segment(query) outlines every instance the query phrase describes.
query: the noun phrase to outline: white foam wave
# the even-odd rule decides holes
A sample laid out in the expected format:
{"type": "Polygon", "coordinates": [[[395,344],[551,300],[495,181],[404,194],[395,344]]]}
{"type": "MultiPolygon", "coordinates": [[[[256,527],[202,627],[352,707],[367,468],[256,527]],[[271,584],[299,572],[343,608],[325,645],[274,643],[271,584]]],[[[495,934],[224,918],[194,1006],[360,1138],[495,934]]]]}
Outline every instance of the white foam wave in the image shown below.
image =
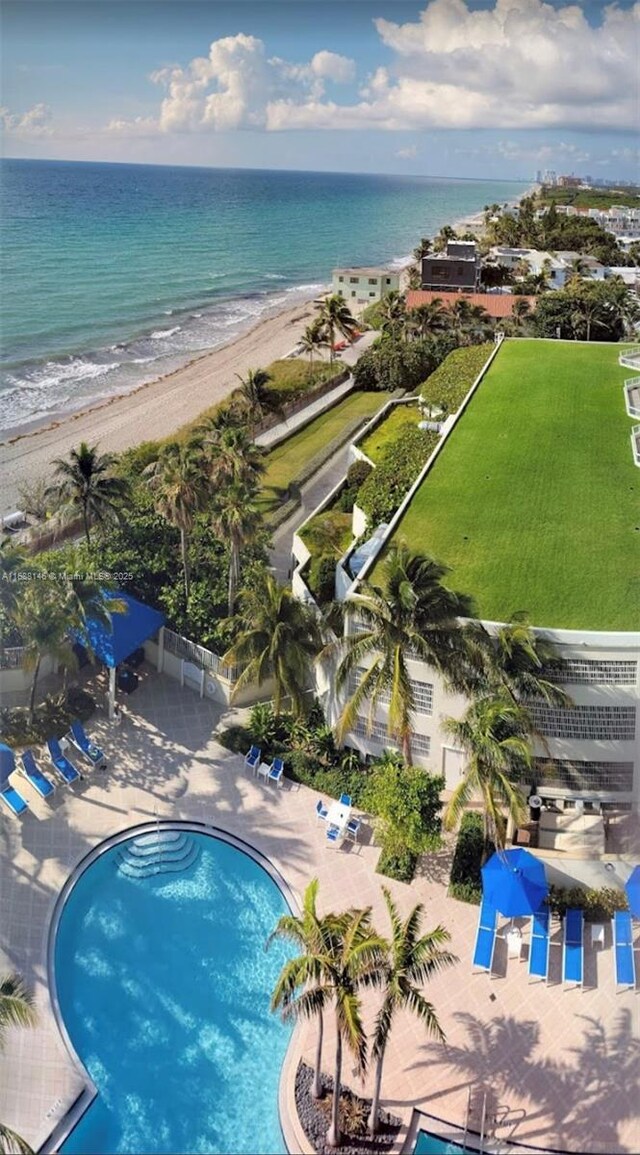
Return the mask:
{"type": "Polygon", "coordinates": [[[149,339],[156,340],[173,336],[180,331],[181,326],[177,326],[172,328],[164,330],[155,330],[149,335],[149,339]]]}

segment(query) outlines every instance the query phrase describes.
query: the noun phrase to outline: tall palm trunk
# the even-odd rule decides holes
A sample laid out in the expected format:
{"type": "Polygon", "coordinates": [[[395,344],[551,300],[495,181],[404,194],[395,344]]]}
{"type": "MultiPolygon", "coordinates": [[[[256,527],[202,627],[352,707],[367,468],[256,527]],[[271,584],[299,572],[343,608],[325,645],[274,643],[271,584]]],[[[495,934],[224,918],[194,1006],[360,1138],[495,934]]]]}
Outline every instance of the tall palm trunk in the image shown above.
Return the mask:
{"type": "Polygon", "coordinates": [[[188,603],[190,589],[189,574],[189,567],[187,549],[187,533],[185,527],[180,527],[180,532],[181,554],[184,578],[185,598],[188,603]]]}
{"type": "Polygon", "coordinates": [[[338,1147],[340,1142],[340,1129],[339,1114],[341,1083],[342,1051],[342,1036],[340,1027],[338,1026],[337,1033],[336,1052],[334,1074],[334,1085],[331,1118],[331,1124],[326,1139],[327,1145],[331,1147],[338,1147]]]}
{"type": "Polygon", "coordinates": [[[314,1076],[312,1091],[312,1097],[319,1100],[322,1096],[321,1072],[323,1039],[323,1016],[322,1011],[318,1011],[318,1030],[314,1076]]]}
{"type": "Polygon", "coordinates": [[[384,1057],[384,1051],[380,1055],[377,1061],[373,1096],[371,1108],[368,1120],[368,1128],[371,1135],[375,1135],[379,1128],[379,1121],[378,1119],[384,1057]]]}
{"type": "Polygon", "coordinates": [[[402,752],[407,766],[412,766],[412,760],[411,731],[407,729],[402,735],[402,752]]]}
{"type": "Polygon", "coordinates": [[[335,338],[335,328],[331,323],[328,326],[329,341],[330,363],[332,366],[334,359],[334,347],[333,349],[335,338]]]}
{"type": "Polygon", "coordinates": [[[41,656],[38,656],[34,669],[34,672],[31,689],[29,707],[29,717],[32,721],[34,715],[36,690],[41,661],[41,656]]]}
{"type": "Polygon", "coordinates": [[[89,547],[91,543],[89,526],[88,511],[86,502],[83,502],[82,512],[83,514],[83,520],[84,532],[87,544],[89,547]]]}
{"type": "Polygon", "coordinates": [[[234,610],[237,590],[239,582],[240,568],[239,543],[232,538],[230,548],[230,557],[228,587],[228,616],[232,617],[234,610]]]}

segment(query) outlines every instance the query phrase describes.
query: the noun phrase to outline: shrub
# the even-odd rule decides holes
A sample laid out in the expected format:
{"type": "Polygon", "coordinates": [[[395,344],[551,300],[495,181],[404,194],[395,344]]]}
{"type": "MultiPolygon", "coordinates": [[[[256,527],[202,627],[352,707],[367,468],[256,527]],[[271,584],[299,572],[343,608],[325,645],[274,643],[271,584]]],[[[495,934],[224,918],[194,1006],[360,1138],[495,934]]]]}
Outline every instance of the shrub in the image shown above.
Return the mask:
{"type": "Polygon", "coordinates": [[[383,847],[376,869],[378,873],[402,882],[409,883],[413,880],[419,856],[406,848],[400,851],[393,851],[383,847]]]}
{"type": "Polygon", "coordinates": [[[371,473],[373,468],[367,461],[357,460],[348,469],[346,482],[333,508],[345,512],[351,512],[355,503],[359,490],[371,473]]]}
{"type": "Polygon", "coordinates": [[[431,775],[419,767],[405,765],[401,757],[393,755],[384,757],[373,763],[363,801],[364,806],[375,816],[376,829],[380,833],[383,849],[390,856],[403,856],[407,850],[417,855],[429,849],[436,849],[441,845],[440,794],[444,787],[444,778],[431,775]]]}
{"type": "MultiPolygon", "coordinates": [[[[483,817],[478,812],[468,811],[462,817],[451,868],[448,895],[463,901],[479,904],[481,900],[482,889],[480,872],[485,852],[483,817]]],[[[491,854],[495,847],[489,846],[486,851],[491,854]]]]}
{"type": "Polygon", "coordinates": [[[615,888],[586,889],[579,886],[564,888],[550,885],[547,902],[553,913],[563,916],[567,909],[582,909],[588,922],[610,921],[616,910],[628,910],[628,903],[624,892],[615,888]]]}
{"type": "Polygon", "coordinates": [[[429,404],[442,410],[447,414],[455,413],[486,362],[493,348],[493,344],[484,344],[456,349],[450,353],[439,367],[423,382],[420,392],[423,399],[429,404]]]}
{"type": "Polygon", "coordinates": [[[336,559],[334,555],[324,554],[317,558],[313,558],[309,566],[308,585],[311,592],[319,604],[324,604],[333,600],[335,595],[335,581],[336,559]]]}
{"type": "Polygon", "coordinates": [[[76,687],[70,687],[67,693],[55,696],[49,695],[35,709],[33,720],[29,718],[28,707],[8,707],[0,710],[0,725],[5,743],[18,748],[45,742],[49,738],[60,738],[68,732],[72,721],[77,718],[85,723],[92,715],[97,707],[94,698],[84,690],[76,687]]]}
{"type": "Polygon", "coordinates": [[[422,430],[416,427],[405,430],[399,438],[385,449],[380,463],[370,474],[359,490],[357,502],[373,526],[390,519],[397,509],[438,442],[438,433],[422,430]]]}
{"type": "Polygon", "coordinates": [[[437,347],[431,339],[423,339],[409,343],[389,338],[381,341],[362,355],[357,362],[353,370],[355,388],[363,390],[410,390],[416,387],[436,366],[439,362],[437,347]]]}
{"type": "Polygon", "coordinates": [[[248,728],[252,738],[252,742],[261,747],[271,746],[276,738],[277,732],[277,719],[272,707],[269,703],[257,703],[251,710],[249,719],[248,728]]]}

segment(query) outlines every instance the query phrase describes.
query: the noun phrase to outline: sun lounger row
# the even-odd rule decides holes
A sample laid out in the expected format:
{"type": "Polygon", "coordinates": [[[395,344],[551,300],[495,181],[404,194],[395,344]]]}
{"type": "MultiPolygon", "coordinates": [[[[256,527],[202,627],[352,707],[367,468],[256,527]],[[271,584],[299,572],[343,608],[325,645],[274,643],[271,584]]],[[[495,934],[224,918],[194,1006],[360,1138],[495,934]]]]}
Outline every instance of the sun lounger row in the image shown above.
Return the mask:
{"type": "Polygon", "coordinates": [[[636,978],[631,915],[628,911],[616,911],[612,923],[616,984],[617,988],[626,987],[635,988],[636,978]]]}
{"type": "MultiPolygon", "coordinates": [[[[15,769],[27,780],[41,798],[46,799],[54,792],[54,784],[41,769],[32,750],[28,748],[20,757],[20,764],[15,769]]],[[[93,767],[106,767],[106,759],[102,750],[90,741],[80,721],[73,721],[68,739],[93,767]]],[[[83,776],[63,751],[59,740],[52,738],[46,742],[50,762],[53,769],[65,784],[70,784],[83,776]]],[[[0,791],[0,797],[14,816],[21,816],[29,807],[27,801],[16,787],[6,781],[0,791]]]]}

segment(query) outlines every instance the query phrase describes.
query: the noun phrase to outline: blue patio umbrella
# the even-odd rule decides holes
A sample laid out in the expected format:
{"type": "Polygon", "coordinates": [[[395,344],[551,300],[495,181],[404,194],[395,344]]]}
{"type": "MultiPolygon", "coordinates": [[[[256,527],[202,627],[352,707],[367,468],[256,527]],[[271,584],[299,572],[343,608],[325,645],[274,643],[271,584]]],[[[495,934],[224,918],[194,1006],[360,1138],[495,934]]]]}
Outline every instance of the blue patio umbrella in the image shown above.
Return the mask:
{"type": "Polygon", "coordinates": [[[634,918],[640,919],[640,865],[636,865],[625,885],[625,888],[631,913],[634,918]]]}
{"type": "Polygon", "coordinates": [[[521,847],[494,853],[481,870],[484,897],[500,913],[507,918],[528,915],[536,912],[541,906],[548,892],[548,887],[543,863],[521,847]]]}
{"type": "Polygon", "coordinates": [[[11,748],[4,744],[0,743],[0,787],[4,786],[9,776],[15,769],[15,755],[11,748]]]}

